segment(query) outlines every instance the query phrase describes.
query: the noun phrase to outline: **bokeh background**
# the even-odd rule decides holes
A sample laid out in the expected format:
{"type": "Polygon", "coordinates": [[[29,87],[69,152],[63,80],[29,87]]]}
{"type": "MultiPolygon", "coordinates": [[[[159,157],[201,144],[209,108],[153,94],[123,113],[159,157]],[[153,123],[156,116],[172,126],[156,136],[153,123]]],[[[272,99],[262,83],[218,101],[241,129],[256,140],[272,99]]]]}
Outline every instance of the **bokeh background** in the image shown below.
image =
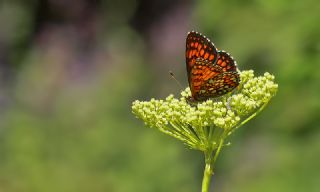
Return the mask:
{"type": "Polygon", "coordinates": [[[0,0],[0,192],[85,192],[89,191],[100,192],[191,192],[200,191],[204,163],[202,153],[191,150],[178,141],[153,129],[148,128],[131,114],[131,102],[137,99],[163,98],[172,93],[178,95],[181,89],[171,78],[168,71],[172,70],[183,86],[187,86],[184,51],[187,31],[196,30],[206,35],[220,48],[229,51],[237,61],[240,70],[253,69],[258,76],[266,71],[275,75],[279,88],[278,94],[261,114],[236,132],[230,139],[232,145],[224,149],[219,157],[211,191],[230,192],[318,192],[320,183],[320,2],[313,0],[273,0],[269,1],[257,0],[238,1],[234,0],[218,1],[204,0],[200,1],[142,0],[0,0]]]}

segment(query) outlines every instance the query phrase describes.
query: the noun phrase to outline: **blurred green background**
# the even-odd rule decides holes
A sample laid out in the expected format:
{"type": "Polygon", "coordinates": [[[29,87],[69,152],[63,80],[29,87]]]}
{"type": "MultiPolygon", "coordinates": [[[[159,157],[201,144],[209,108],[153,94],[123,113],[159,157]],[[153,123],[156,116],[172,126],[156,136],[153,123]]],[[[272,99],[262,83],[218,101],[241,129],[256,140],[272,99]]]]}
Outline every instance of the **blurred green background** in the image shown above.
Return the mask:
{"type": "Polygon", "coordinates": [[[255,0],[238,1],[234,0],[219,1],[123,0],[112,1],[108,0],[0,0],[0,192],[85,192],[89,191],[100,192],[191,192],[200,191],[204,163],[202,153],[190,150],[180,142],[153,129],[146,128],[143,123],[131,114],[131,102],[137,99],[163,98],[172,93],[179,94],[181,88],[172,80],[167,71],[173,71],[180,82],[187,87],[184,52],[186,33],[191,30],[196,30],[208,36],[219,48],[230,52],[237,61],[240,70],[253,69],[259,75],[267,71],[275,75],[280,91],[262,113],[239,130],[230,139],[232,145],[224,149],[219,157],[211,191],[228,192],[315,192],[319,191],[320,175],[320,7],[319,1],[311,0],[300,1],[294,0],[271,1],[255,0]]]}

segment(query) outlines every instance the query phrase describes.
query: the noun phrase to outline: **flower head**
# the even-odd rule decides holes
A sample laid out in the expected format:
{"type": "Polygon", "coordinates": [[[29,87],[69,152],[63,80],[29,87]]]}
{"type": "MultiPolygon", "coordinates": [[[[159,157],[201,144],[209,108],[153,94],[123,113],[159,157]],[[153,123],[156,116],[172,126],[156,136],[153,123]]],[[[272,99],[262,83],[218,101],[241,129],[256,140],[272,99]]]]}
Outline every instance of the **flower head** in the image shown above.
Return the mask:
{"type": "Polygon", "coordinates": [[[187,88],[181,92],[181,97],[178,99],[171,94],[164,100],[151,99],[150,101],[134,101],[132,105],[132,111],[136,116],[144,121],[146,125],[157,129],[182,141],[190,147],[196,149],[203,151],[214,150],[218,147],[218,143],[232,133],[236,129],[241,126],[260,112],[277,92],[278,86],[274,81],[274,76],[266,72],[263,76],[255,77],[253,71],[249,70],[240,72],[241,83],[233,92],[217,98],[210,99],[206,101],[190,104],[187,98],[191,96],[190,88],[187,88]]]}

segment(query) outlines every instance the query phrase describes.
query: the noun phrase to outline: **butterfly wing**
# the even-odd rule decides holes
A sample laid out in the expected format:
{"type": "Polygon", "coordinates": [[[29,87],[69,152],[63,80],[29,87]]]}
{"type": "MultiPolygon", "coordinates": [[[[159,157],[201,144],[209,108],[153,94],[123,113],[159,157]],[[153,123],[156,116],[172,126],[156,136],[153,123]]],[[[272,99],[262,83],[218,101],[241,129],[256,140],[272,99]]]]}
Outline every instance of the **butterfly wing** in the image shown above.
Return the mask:
{"type": "Polygon", "coordinates": [[[237,66],[235,61],[234,60],[227,52],[223,51],[219,51],[218,56],[216,62],[213,67],[215,69],[219,69],[220,73],[209,78],[206,78],[206,80],[199,89],[201,90],[197,96],[198,100],[204,100],[211,97],[218,97],[230,92],[239,85],[240,80],[240,76],[237,70],[237,66]]]}
{"type": "Polygon", "coordinates": [[[206,95],[210,95],[210,94],[206,88],[209,86],[208,82],[221,74],[223,71],[222,67],[218,66],[219,65],[214,65],[209,61],[202,58],[196,58],[195,61],[194,65],[193,65],[189,75],[189,81],[191,93],[194,100],[204,100],[204,97],[206,97],[206,95]]]}
{"type": "Polygon", "coordinates": [[[232,72],[225,72],[218,75],[214,77],[209,79],[204,83],[200,89],[203,90],[199,96],[198,94],[198,100],[205,100],[209,98],[218,97],[230,92],[238,86],[240,77],[238,73],[234,71],[230,71],[232,72]]]}
{"type": "Polygon", "coordinates": [[[237,69],[237,65],[235,61],[227,52],[223,51],[219,51],[218,53],[218,57],[216,63],[214,64],[218,65],[222,67],[224,72],[231,71],[235,71],[236,73],[237,69]]]}
{"type": "Polygon", "coordinates": [[[200,58],[195,59],[195,63],[192,68],[190,74],[190,87],[193,99],[197,101],[202,101],[207,99],[221,96],[231,91],[239,85],[240,80],[240,76],[237,70],[235,63],[231,57],[227,54],[228,55],[223,55],[219,56],[216,65],[207,60],[200,58]],[[220,60],[220,65],[217,64],[220,60]]]}
{"type": "Polygon", "coordinates": [[[191,71],[196,63],[196,59],[199,58],[203,58],[201,59],[207,60],[212,63],[215,63],[217,59],[218,55],[217,49],[216,48],[212,42],[207,38],[198,32],[192,31],[188,33],[186,40],[186,63],[188,78],[189,84],[191,87],[191,71]]]}

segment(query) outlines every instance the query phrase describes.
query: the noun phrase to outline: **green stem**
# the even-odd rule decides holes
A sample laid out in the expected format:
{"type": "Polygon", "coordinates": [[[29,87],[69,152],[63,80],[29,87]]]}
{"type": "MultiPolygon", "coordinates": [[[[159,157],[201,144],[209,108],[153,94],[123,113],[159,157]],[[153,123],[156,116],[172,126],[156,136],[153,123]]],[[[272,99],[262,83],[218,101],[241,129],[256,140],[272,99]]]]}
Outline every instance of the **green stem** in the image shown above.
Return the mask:
{"type": "Polygon", "coordinates": [[[222,139],[221,137],[220,142],[216,151],[213,159],[211,163],[213,166],[219,154],[224,143],[224,140],[225,134],[222,134],[222,139]]]}
{"type": "Polygon", "coordinates": [[[211,183],[211,178],[213,174],[212,166],[211,163],[211,159],[212,155],[210,154],[213,152],[209,152],[207,153],[206,151],[205,156],[205,166],[203,179],[202,184],[202,192],[207,192],[209,191],[210,181],[211,183]]]}
{"type": "Polygon", "coordinates": [[[205,153],[205,166],[203,179],[202,184],[202,192],[208,192],[211,180],[212,175],[214,174],[213,169],[214,166],[213,166],[220,152],[224,142],[224,138],[225,134],[222,134],[222,138],[219,143],[218,147],[215,151],[215,152],[212,151],[210,150],[206,152],[205,153]],[[214,152],[214,156],[213,155],[214,152]]]}

